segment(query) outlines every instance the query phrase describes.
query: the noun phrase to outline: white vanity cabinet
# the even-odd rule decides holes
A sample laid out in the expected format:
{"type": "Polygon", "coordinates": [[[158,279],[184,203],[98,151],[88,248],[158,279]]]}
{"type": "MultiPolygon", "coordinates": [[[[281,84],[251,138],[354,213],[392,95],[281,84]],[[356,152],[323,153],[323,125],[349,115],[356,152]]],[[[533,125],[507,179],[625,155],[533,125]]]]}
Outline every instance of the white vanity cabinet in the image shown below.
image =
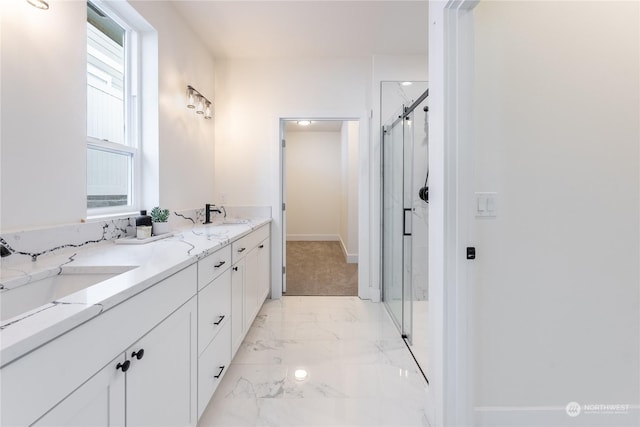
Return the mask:
{"type": "Polygon", "coordinates": [[[121,355],[106,366],[36,422],[33,426],[38,427],[44,426],[77,427],[89,426],[100,427],[125,427],[125,376],[117,366],[121,366],[125,361],[125,356],[121,355]]]}
{"type": "Polygon", "coordinates": [[[229,269],[232,263],[231,246],[227,245],[202,259],[198,261],[198,290],[201,290],[221,274],[229,269]]]}
{"type": "Polygon", "coordinates": [[[126,351],[125,357],[132,362],[126,373],[126,424],[130,426],[164,426],[171,427],[197,425],[197,338],[195,325],[197,321],[197,301],[195,297],[188,302],[126,351]]]}
{"type": "Polygon", "coordinates": [[[198,417],[201,416],[222,379],[228,370],[231,360],[230,343],[231,345],[231,331],[230,322],[227,322],[226,326],[220,331],[203,353],[199,358],[198,367],[198,417]]]}
{"type": "Polygon", "coordinates": [[[196,397],[197,332],[196,327],[197,303],[195,297],[197,286],[197,268],[192,265],[163,280],[140,293],[2,368],[0,422],[1,426],[23,426],[35,424],[39,426],[90,425],[152,425],[195,426],[197,422],[196,397]],[[143,357],[138,359],[140,349],[144,349],[143,357]]]}
{"type": "Polygon", "coordinates": [[[170,266],[176,272],[122,302],[0,368],[0,426],[183,426],[195,427],[199,419],[223,377],[270,289],[270,225],[266,224],[181,270],[170,266]]]}
{"type": "Polygon", "coordinates": [[[232,270],[231,293],[231,356],[234,356],[243,340],[245,335],[244,308],[245,269],[245,261],[243,257],[233,265],[232,270]]]}
{"type": "Polygon", "coordinates": [[[198,299],[198,417],[200,417],[227,370],[231,361],[231,245],[227,246],[204,258],[198,262],[198,280],[199,284],[198,299]]]}
{"type": "Polygon", "coordinates": [[[236,353],[254,319],[268,294],[269,278],[264,276],[269,274],[268,264],[270,261],[268,244],[270,232],[269,223],[232,243],[232,290],[231,294],[232,328],[232,356],[236,353]]]}
{"type": "Polygon", "coordinates": [[[258,245],[258,300],[258,310],[269,294],[271,289],[271,268],[270,245],[270,238],[268,237],[258,245]]]}
{"type": "Polygon", "coordinates": [[[121,426],[128,425],[143,426],[194,426],[196,422],[196,393],[192,386],[196,375],[195,353],[195,330],[192,326],[196,316],[196,298],[194,297],[110,363],[35,423],[35,426],[121,426]]]}

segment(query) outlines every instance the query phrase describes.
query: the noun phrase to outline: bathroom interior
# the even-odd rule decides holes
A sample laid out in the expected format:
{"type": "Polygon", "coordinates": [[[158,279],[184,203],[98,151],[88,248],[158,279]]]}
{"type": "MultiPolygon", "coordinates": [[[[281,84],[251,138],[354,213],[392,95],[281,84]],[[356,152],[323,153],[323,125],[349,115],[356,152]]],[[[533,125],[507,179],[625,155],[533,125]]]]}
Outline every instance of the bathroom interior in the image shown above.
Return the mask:
{"type": "MultiPolygon", "coordinates": [[[[89,422],[105,411],[123,416],[112,391],[126,389],[128,397],[152,391],[135,377],[175,382],[175,390],[127,403],[126,423],[178,424],[187,417],[194,426],[200,417],[211,417],[217,384],[234,370],[233,354],[241,359],[256,325],[264,320],[261,309],[288,297],[286,244],[302,237],[337,240],[348,271],[348,305],[362,304],[385,324],[392,317],[398,291],[384,289],[380,280],[381,222],[382,122],[417,95],[401,82],[414,82],[416,88],[427,75],[425,25],[426,2],[404,2],[400,9],[385,1],[371,9],[355,3],[331,5],[344,15],[344,30],[348,35],[354,15],[370,14],[400,23],[415,22],[415,43],[375,44],[376,29],[365,26],[372,42],[336,56],[320,52],[293,55],[290,46],[264,56],[264,46],[255,46],[251,54],[224,51],[206,32],[199,7],[215,13],[227,8],[244,25],[262,2],[75,2],[11,0],[2,4],[2,198],[0,230],[2,249],[2,424],[66,424],[70,416],[89,422]],[[333,147],[340,155],[325,176],[334,175],[333,230],[295,230],[290,227],[316,225],[318,221],[295,219],[295,202],[286,190],[289,154],[283,155],[282,138],[294,145],[293,119],[307,119],[333,126],[333,147]],[[68,372],[46,369],[84,341],[95,339],[101,327],[120,328],[126,323],[137,323],[117,338],[106,340],[87,351],[84,363],[68,372]],[[28,411],[22,403],[30,386],[17,387],[28,371],[45,385],[32,396],[28,411]],[[179,362],[192,370],[153,376],[162,365],[179,362]],[[156,231],[159,215],[165,208],[169,232],[156,231]],[[150,406],[176,408],[164,420],[150,406]],[[33,119],[34,98],[41,113],[35,125],[24,126],[33,119]],[[130,80],[133,70],[141,74],[139,80],[130,80]],[[177,283],[193,283],[182,289],[177,283]]],[[[409,384],[418,398],[427,384],[402,340],[409,324],[402,316],[393,328],[381,328],[392,337],[379,352],[400,352],[384,363],[391,369],[400,357],[403,375],[387,383],[409,384]]],[[[280,14],[316,12],[328,17],[334,14],[317,3],[294,2],[286,7],[276,2],[280,14]]],[[[421,346],[415,325],[406,342],[415,349],[421,346]]],[[[426,281],[424,267],[416,267],[414,282],[426,281]]],[[[325,221],[329,210],[321,205],[312,209],[325,221]]],[[[377,329],[365,315],[366,335],[377,329]]],[[[327,313],[333,313],[340,300],[329,300],[327,313]]],[[[353,323],[353,308],[347,308],[349,323],[353,323]]],[[[403,307],[415,299],[406,294],[403,307]]],[[[321,26],[314,31],[328,38],[321,26]]],[[[421,398],[411,404],[422,409],[421,398]]]]}
{"type": "Polygon", "coordinates": [[[640,424],[640,267],[640,153],[640,47],[640,6],[638,2],[354,1],[120,1],[4,0],[0,2],[0,425],[115,425],[373,425],[406,426],[636,425],[640,424]],[[308,119],[358,122],[357,151],[352,186],[339,185],[357,218],[334,216],[333,230],[289,230],[287,182],[286,122],[308,119]],[[350,296],[287,296],[287,233],[337,241],[344,262],[357,269],[357,286],[350,296]],[[116,136],[106,133],[107,114],[92,122],[90,91],[99,88],[127,106],[116,136]],[[93,172],[106,157],[113,160],[109,176],[120,176],[107,187],[93,172]],[[113,50],[88,45],[88,36],[102,34],[113,50]],[[122,84],[125,69],[139,77],[122,84]],[[613,404],[614,413],[597,412],[601,405],[613,404]],[[110,23],[88,27],[88,17],[110,23]],[[167,218],[169,231],[153,228],[167,218]]]}

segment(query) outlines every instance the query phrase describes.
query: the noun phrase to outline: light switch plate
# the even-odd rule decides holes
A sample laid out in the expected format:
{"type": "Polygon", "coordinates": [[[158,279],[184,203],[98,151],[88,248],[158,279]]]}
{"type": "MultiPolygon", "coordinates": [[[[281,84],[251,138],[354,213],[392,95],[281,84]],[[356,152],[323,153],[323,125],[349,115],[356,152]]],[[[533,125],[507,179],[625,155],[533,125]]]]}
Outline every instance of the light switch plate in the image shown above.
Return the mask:
{"type": "Polygon", "coordinates": [[[498,202],[497,198],[498,194],[495,192],[475,192],[475,218],[493,218],[497,217],[498,209],[498,202]]]}

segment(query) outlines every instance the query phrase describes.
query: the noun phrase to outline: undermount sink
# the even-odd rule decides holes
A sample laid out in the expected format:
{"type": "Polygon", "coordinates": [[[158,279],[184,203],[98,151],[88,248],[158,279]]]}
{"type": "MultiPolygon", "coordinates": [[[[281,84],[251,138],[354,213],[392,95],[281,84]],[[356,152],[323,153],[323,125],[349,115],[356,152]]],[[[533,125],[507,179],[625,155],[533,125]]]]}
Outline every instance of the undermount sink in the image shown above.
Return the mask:
{"type": "Polygon", "coordinates": [[[5,284],[5,289],[0,292],[0,322],[4,321],[50,303],[124,273],[137,266],[111,266],[101,267],[62,267],[59,274],[12,287],[9,282],[5,284]]]}
{"type": "MultiPolygon", "coordinates": [[[[208,236],[218,236],[221,232],[219,227],[223,226],[242,225],[248,224],[250,221],[246,219],[232,218],[226,219],[216,219],[209,223],[203,224],[194,228],[193,231],[197,234],[202,234],[208,236]]],[[[222,233],[226,233],[226,230],[222,230],[222,233]]],[[[222,236],[225,234],[220,235],[222,236]]]]}

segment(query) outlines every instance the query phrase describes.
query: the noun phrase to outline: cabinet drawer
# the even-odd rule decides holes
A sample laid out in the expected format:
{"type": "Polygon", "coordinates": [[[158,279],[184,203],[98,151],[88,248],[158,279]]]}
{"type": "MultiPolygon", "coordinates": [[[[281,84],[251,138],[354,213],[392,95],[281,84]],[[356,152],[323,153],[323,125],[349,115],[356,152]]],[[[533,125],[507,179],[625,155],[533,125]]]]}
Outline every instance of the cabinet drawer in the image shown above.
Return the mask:
{"type": "Polygon", "coordinates": [[[228,245],[210,255],[198,261],[198,289],[200,290],[227,269],[231,266],[231,247],[228,245]]]}
{"type": "Polygon", "coordinates": [[[198,296],[198,354],[201,354],[215,336],[230,322],[231,298],[231,270],[227,268],[219,277],[199,291],[198,296]]]}
{"type": "Polygon", "coordinates": [[[231,359],[230,348],[231,344],[230,329],[230,323],[227,322],[211,343],[205,350],[198,360],[198,419],[199,419],[210,400],[212,396],[229,367],[231,359]]]}
{"type": "Polygon", "coordinates": [[[270,232],[270,224],[266,224],[258,229],[232,243],[232,263],[234,264],[245,256],[250,250],[254,248],[269,236],[270,232]]]}

